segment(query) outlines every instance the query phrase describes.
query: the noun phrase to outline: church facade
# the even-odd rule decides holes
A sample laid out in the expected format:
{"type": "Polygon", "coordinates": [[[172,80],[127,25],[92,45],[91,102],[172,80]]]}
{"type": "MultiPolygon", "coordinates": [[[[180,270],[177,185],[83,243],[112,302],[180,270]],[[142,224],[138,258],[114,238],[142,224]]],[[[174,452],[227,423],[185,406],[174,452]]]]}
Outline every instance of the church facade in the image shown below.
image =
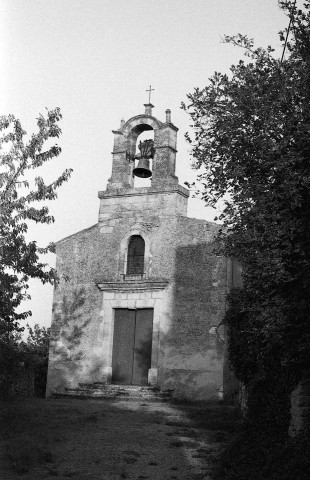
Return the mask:
{"type": "Polygon", "coordinates": [[[213,241],[219,227],[214,223],[187,217],[188,190],[179,184],[175,174],[177,129],[171,121],[171,112],[167,109],[164,123],[152,115],[152,104],[145,104],[145,113],[121,122],[120,128],[114,131],[112,174],[105,191],[99,192],[100,205],[98,224],[59,241],[56,246],[57,260],[56,266],[60,280],[54,291],[53,312],[48,370],[47,395],[65,393],[67,389],[77,388],[79,384],[99,382],[117,385],[157,386],[162,391],[170,390],[176,398],[194,400],[225,398],[230,399],[236,387],[226,359],[226,344],[224,327],[221,323],[225,312],[225,298],[238,273],[230,260],[213,254],[213,241]],[[134,175],[142,177],[152,176],[148,187],[134,186],[134,175]],[[140,154],[135,153],[138,137],[144,132],[153,133],[154,138],[139,143],[140,154]]]}

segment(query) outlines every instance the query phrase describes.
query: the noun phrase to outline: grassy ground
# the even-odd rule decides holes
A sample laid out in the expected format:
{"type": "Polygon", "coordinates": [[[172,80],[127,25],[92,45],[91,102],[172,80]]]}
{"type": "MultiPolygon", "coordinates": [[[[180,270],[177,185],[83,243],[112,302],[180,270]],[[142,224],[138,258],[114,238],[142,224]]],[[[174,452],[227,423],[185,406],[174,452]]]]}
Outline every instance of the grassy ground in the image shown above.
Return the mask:
{"type": "Polygon", "coordinates": [[[233,409],[216,405],[193,406],[189,405],[171,405],[159,403],[125,402],[67,399],[56,400],[30,399],[0,404],[0,429],[1,433],[0,478],[4,480],[22,479],[27,480],[38,480],[54,477],[61,479],[71,478],[80,480],[89,479],[99,480],[134,479],[189,480],[210,479],[219,454],[237,427],[239,419],[233,409]]]}
{"type": "Polygon", "coordinates": [[[280,440],[277,436],[273,436],[266,432],[260,434],[257,431],[244,428],[240,433],[235,436],[222,453],[218,459],[215,472],[213,470],[213,480],[308,480],[310,477],[310,455],[309,432],[305,432],[297,438],[284,438],[280,440]]]}

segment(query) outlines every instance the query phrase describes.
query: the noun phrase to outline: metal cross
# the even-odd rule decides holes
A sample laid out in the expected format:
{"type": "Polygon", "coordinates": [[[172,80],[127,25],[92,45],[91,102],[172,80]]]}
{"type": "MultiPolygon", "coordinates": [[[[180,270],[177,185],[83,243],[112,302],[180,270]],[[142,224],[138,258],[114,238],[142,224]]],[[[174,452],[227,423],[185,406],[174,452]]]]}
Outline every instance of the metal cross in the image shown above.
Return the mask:
{"type": "Polygon", "coordinates": [[[149,103],[150,105],[151,91],[153,91],[155,90],[151,88],[151,84],[148,90],[145,91],[149,92],[149,103]]]}

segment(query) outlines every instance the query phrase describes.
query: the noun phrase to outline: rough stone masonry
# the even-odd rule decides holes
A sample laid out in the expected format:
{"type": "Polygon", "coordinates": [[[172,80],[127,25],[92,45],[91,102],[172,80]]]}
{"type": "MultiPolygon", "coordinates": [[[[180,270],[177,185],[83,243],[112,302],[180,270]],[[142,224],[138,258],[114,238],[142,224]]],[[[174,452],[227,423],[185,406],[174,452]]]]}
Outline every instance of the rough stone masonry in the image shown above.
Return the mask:
{"type": "Polygon", "coordinates": [[[47,395],[65,392],[67,388],[76,388],[81,383],[101,382],[106,384],[145,385],[155,386],[162,390],[170,390],[176,398],[198,400],[223,398],[230,399],[236,394],[237,386],[227,362],[225,333],[221,323],[225,310],[225,297],[229,288],[239,280],[239,270],[231,260],[213,254],[213,241],[219,227],[214,223],[187,217],[188,190],[178,184],[178,179],[175,175],[177,129],[171,122],[171,112],[167,109],[165,123],[152,116],[152,104],[146,104],[146,114],[134,116],[114,131],[112,174],[105,191],[99,192],[100,206],[98,224],[57,242],[57,269],[60,281],[54,292],[53,313],[47,388],[47,395]],[[140,135],[146,131],[154,134],[154,146],[152,159],[152,177],[147,187],[135,187],[133,170],[137,162],[136,148],[140,135]],[[136,261],[137,270],[130,270],[136,261]],[[132,247],[135,241],[139,247],[132,247]]]}

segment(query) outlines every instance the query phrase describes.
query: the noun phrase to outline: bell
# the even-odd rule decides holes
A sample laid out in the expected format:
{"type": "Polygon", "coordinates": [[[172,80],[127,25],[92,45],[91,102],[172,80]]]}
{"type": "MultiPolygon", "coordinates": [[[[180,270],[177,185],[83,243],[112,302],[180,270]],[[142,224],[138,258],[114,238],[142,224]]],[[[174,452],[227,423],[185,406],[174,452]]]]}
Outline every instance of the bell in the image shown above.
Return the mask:
{"type": "Polygon", "coordinates": [[[149,159],[145,158],[140,158],[142,159],[139,159],[137,167],[133,169],[133,174],[138,177],[143,178],[148,178],[152,176],[152,172],[149,167],[149,159]]]}

